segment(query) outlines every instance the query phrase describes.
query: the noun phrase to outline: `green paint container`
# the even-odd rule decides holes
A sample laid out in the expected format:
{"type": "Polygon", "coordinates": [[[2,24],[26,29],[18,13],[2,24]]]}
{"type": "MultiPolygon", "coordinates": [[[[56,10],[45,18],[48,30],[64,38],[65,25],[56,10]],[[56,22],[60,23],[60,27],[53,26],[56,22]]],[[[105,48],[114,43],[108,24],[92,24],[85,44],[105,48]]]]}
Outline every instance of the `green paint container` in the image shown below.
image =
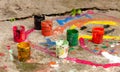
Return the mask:
{"type": "Polygon", "coordinates": [[[70,46],[77,46],[78,44],[78,37],[79,33],[78,35],[78,30],[74,29],[71,29],[67,30],[67,39],[69,43],[70,46]]]}

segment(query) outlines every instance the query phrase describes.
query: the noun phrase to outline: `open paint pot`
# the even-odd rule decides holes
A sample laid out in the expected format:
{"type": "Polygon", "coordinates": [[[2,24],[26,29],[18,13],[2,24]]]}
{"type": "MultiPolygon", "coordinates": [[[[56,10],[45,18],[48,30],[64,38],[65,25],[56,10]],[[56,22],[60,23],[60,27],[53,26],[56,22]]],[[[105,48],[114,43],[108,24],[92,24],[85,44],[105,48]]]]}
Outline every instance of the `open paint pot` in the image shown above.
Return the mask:
{"type": "Polygon", "coordinates": [[[69,44],[67,40],[59,40],[57,41],[56,42],[56,56],[59,58],[66,58],[68,54],[68,52],[69,44]]]}
{"type": "Polygon", "coordinates": [[[26,38],[25,27],[23,26],[13,26],[13,31],[14,41],[17,42],[22,42],[26,40],[26,38]]]}
{"type": "Polygon", "coordinates": [[[41,30],[41,21],[45,20],[45,16],[43,15],[35,15],[34,18],[34,29],[37,30],[41,30]]]}
{"type": "Polygon", "coordinates": [[[46,20],[44,21],[42,21],[41,26],[42,26],[41,31],[42,35],[44,36],[48,36],[52,35],[52,21],[46,20]]]}
{"type": "Polygon", "coordinates": [[[99,44],[103,42],[104,29],[105,28],[99,27],[94,27],[92,30],[92,42],[97,43],[95,44],[99,44]]]}
{"type": "Polygon", "coordinates": [[[78,35],[78,30],[74,29],[71,29],[67,30],[67,39],[69,43],[70,46],[77,46],[78,44],[78,37],[79,33],[78,35]]]}
{"type": "Polygon", "coordinates": [[[21,42],[17,45],[18,53],[18,60],[21,61],[25,61],[29,59],[30,59],[30,44],[27,42],[21,42]]]}

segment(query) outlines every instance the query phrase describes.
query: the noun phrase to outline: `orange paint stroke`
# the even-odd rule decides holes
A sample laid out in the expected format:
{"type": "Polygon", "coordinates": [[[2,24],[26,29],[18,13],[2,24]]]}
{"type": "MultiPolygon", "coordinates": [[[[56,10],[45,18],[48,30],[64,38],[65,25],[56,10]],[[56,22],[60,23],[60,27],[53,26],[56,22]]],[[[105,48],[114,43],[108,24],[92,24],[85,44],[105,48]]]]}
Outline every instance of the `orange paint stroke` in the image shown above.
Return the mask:
{"type": "Polygon", "coordinates": [[[87,22],[92,21],[97,21],[95,20],[100,21],[109,21],[120,22],[120,19],[115,19],[101,18],[93,18],[91,19],[80,19],[72,20],[64,25],[65,26],[60,26],[56,27],[53,31],[53,35],[57,33],[55,32],[63,33],[65,29],[69,26],[70,26],[74,24],[75,25],[79,28],[87,23],[87,22]]]}

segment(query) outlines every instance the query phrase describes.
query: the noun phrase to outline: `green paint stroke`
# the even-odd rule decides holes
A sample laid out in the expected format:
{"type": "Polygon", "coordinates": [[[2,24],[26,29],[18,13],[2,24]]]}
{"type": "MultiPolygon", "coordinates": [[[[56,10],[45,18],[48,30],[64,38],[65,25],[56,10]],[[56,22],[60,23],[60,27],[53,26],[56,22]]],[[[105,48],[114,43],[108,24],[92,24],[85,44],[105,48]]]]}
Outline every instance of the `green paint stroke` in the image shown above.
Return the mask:
{"type": "Polygon", "coordinates": [[[14,22],[16,19],[15,18],[11,18],[10,21],[10,22],[14,22]]]}

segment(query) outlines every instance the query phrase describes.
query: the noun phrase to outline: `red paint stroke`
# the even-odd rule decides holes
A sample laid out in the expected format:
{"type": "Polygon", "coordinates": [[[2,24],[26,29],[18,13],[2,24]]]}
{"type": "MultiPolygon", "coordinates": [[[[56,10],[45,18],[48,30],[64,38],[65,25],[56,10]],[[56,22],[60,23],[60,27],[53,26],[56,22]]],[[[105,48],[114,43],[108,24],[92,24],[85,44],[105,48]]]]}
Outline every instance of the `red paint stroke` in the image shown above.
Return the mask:
{"type": "Polygon", "coordinates": [[[107,68],[115,66],[120,66],[120,63],[114,63],[104,64],[100,64],[89,61],[85,60],[83,60],[76,58],[67,57],[66,60],[67,60],[81,64],[84,64],[92,66],[100,67],[100,66],[104,68],[107,68]]]}
{"type": "Polygon", "coordinates": [[[10,46],[9,45],[5,47],[8,48],[6,49],[10,50],[10,46]]]}
{"type": "Polygon", "coordinates": [[[43,52],[47,53],[52,56],[55,57],[56,57],[56,53],[51,51],[47,48],[43,48],[43,47],[32,44],[29,40],[29,42],[32,48],[34,48],[43,52]]]}
{"type": "MultiPolygon", "coordinates": [[[[120,63],[115,63],[103,64],[95,63],[91,61],[79,59],[77,58],[75,58],[68,57],[64,59],[68,60],[72,62],[75,62],[79,64],[83,64],[93,66],[100,67],[107,68],[115,66],[120,66],[120,63]]],[[[40,46],[35,45],[30,42],[30,43],[32,47],[33,48],[39,50],[48,54],[54,57],[56,57],[56,53],[51,51],[47,48],[44,48],[40,46]]]]}
{"type": "Polygon", "coordinates": [[[81,47],[87,51],[89,51],[89,52],[94,54],[97,55],[101,55],[101,51],[98,53],[96,53],[90,50],[85,43],[84,38],[80,38],[79,41],[81,47]]]}
{"type": "Polygon", "coordinates": [[[3,66],[0,67],[1,68],[5,70],[7,69],[7,66],[5,65],[3,66]]]}
{"type": "MultiPolygon", "coordinates": [[[[91,50],[90,51],[90,47],[89,49],[85,43],[84,38],[80,37],[82,38],[79,38],[79,42],[81,47],[82,48],[87,51],[93,54],[97,55],[101,55],[102,50],[101,50],[97,53],[96,53],[91,50]]],[[[109,52],[109,54],[115,53],[113,52],[109,52]]]]}
{"type": "Polygon", "coordinates": [[[33,28],[29,30],[28,29],[25,33],[27,38],[29,35],[30,34],[34,31],[34,28],[33,28]]]}
{"type": "Polygon", "coordinates": [[[5,56],[5,54],[4,53],[0,53],[0,56],[5,56]]]}

